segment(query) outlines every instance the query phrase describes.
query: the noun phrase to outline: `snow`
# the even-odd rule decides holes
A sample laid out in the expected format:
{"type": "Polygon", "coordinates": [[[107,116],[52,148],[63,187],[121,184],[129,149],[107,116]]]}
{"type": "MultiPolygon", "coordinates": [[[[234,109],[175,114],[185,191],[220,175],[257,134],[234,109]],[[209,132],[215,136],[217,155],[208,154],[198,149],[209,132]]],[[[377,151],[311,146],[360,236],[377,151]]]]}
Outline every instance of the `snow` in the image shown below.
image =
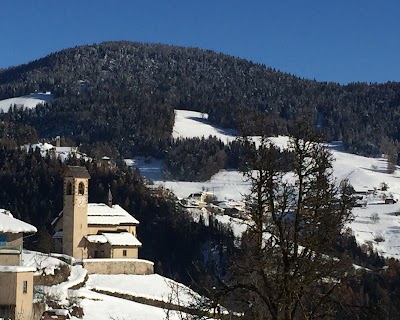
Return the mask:
{"type": "Polygon", "coordinates": [[[65,289],[66,288],[70,288],[78,285],[84,282],[87,275],[87,270],[85,269],[80,265],[75,265],[71,267],[71,273],[67,281],[59,285],[61,287],[65,289]]]}
{"type": "Polygon", "coordinates": [[[40,142],[36,144],[28,144],[24,145],[24,147],[28,152],[31,150],[35,151],[37,147],[38,148],[42,157],[43,157],[47,156],[51,151],[54,155],[54,156],[58,157],[63,161],[67,160],[68,159],[73,155],[77,157],[79,160],[79,158],[83,158],[86,160],[91,160],[91,159],[85,156],[80,154],[77,147],[57,147],[51,144],[45,142],[43,143],[40,142]]]}
{"type": "Polygon", "coordinates": [[[132,216],[126,211],[118,205],[114,205],[111,207],[105,204],[99,203],[88,203],[88,225],[109,225],[132,224],[136,225],[140,222],[132,216]]]}
{"type": "Polygon", "coordinates": [[[195,301],[193,300],[201,297],[189,288],[177,282],[157,274],[147,275],[121,275],[90,275],[86,285],[89,288],[105,291],[126,294],[133,296],[173,303],[185,306],[189,306],[195,301]]]}
{"type": "Polygon", "coordinates": [[[107,243],[107,240],[104,235],[88,235],[84,237],[89,241],[87,242],[94,243],[107,243]]]}
{"type": "Polygon", "coordinates": [[[51,297],[55,298],[59,301],[60,305],[68,305],[68,300],[73,294],[69,289],[85,282],[85,279],[87,275],[87,270],[80,265],[76,265],[71,267],[71,271],[70,275],[66,281],[56,285],[50,286],[38,286],[39,291],[44,294],[51,297]]]}
{"type": "Polygon", "coordinates": [[[37,105],[52,101],[54,97],[53,96],[50,92],[45,92],[47,93],[32,93],[29,95],[18,97],[11,98],[3,100],[0,100],[0,111],[8,112],[10,106],[18,105],[16,106],[21,107],[28,109],[31,109],[36,108],[37,105]]]}
{"type": "MultiPolygon", "coordinates": [[[[167,310],[131,301],[97,293],[82,289],[78,291],[78,296],[84,298],[80,303],[84,310],[85,314],[82,320],[108,320],[112,319],[125,320],[161,320],[166,319],[167,310]]],[[[182,319],[177,313],[173,312],[170,316],[169,320],[177,320],[182,319]]]]}
{"type": "MultiPolygon", "coordinates": [[[[354,208],[353,212],[355,216],[354,222],[350,224],[359,243],[372,242],[373,246],[385,257],[400,258],[400,216],[396,216],[393,212],[400,212],[400,173],[399,168],[392,174],[386,173],[387,161],[384,156],[376,158],[364,157],[344,152],[344,148],[342,142],[335,142],[327,145],[333,153],[333,172],[338,182],[347,178],[356,191],[366,191],[380,188],[382,181],[386,183],[390,189],[384,194],[388,197],[392,197],[399,202],[393,205],[383,204],[384,200],[377,198],[368,198],[366,208],[354,208]],[[377,223],[373,223],[369,217],[376,212],[380,218],[377,223]],[[379,235],[386,240],[382,242],[374,241],[379,235]]],[[[224,199],[243,200],[243,195],[248,194],[250,189],[249,183],[245,181],[241,173],[235,170],[222,170],[205,182],[159,181],[153,181],[157,184],[169,189],[180,198],[187,198],[189,194],[207,190],[214,193],[220,200],[224,199]]],[[[236,139],[234,130],[218,128],[207,122],[207,114],[203,118],[202,113],[184,110],[176,110],[176,119],[173,131],[173,137],[207,137],[211,135],[215,135],[224,142],[236,139]]],[[[233,225],[235,235],[239,235],[246,228],[246,224],[234,223],[226,216],[216,216],[219,221],[233,225]]],[[[282,148],[286,148],[289,138],[285,136],[268,138],[278,146],[282,148]]],[[[254,141],[259,141],[259,137],[253,137],[254,141]]]]}
{"type": "Polygon", "coordinates": [[[249,186],[248,182],[244,180],[243,176],[239,171],[233,170],[220,170],[219,172],[212,176],[210,180],[203,182],[170,181],[154,181],[155,184],[161,185],[169,189],[177,196],[181,198],[186,198],[192,193],[198,192],[202,190],[206,190],[211,192],[221,200],[224,199],[231,199],[239,201],[243,199],[243,195],[249,193],[249,186]]]}
{"type": "MultiPolygon", "coordinates": [[[[65,282],[51,286],[36,286],[37,293],[42,293],[49,299],[55,300],[61,306],[67,306],[71,304],[71,301],[78,301],[78,304],[83,307],[85,315],[82,320],[107,320],[111,319],[162,320],[166,318],[167,311],[161,308],[151,306],[144,304],[91,291],[91,289],[100,289],[112,293],[116,292],[129,294],[133,296],[169,302],[177,302],[175,293],[178,292],[180,304],[185,305],[189,305],[191,297],[197,295],[192,291],[183,285],[164,277],[157,275],[137,276],[139,275],[87,275],[87,271],[80,265],[76,265],[71,267],[70,275],[65,282]],[[70,288],[83,284],[81,288],[74,290],[70,288]]],[[[40,261],[40,265],[50,267],[52,264],[54,270],[62,262],[48,255],[36,252],[24,251],[24,263],[32,262],[34,255],[44,259],[40,261]]],[[[36,263],[31,263],[31,267],[0,267],[0,272],[15,271],[21,272],[26,271],[32,272],[36,270],[36,263]]],[[[177,312],[170,312],[170,319],[181,319],[177,312]]],[[[129,260],[139,260],[137,259],[116,259],[120,261],[129,260]]],[[[93,259],[100,262],[104,259],[93,259]]]]}
{"type": "Polygon", "coordinates": [[[29,267],[33,267],[36,271],[35,274],[40,275],[42,274],[47,275],[54,275],[55,270],[60,268],[62,265],[66,265],[66,263],[60,260],[49,255],[44,253],[26,250],[23,250],[22,255],[22,265],[29,267]]]}
{"type": "Polygon", "coordinates": [[[10,212],[10,211],[4,209],[0,209],[0,232],[3,233],[33,233],[37,232],[37,228],[33,226],[18,219],[14,218],[10,212]]]}
{"type": "Polygon", "coordinates": [[[238,218],[234,218],[227,215],[216,215],[215,217],[218,221],[220,223],[230,227],[232,229],[233,233],[236,238],[241,238],[242,234],[246,231],[249,225],[249,222],[238,218]]]}
{"type": "Polygon", "coordinates": [[[122,232],[118,233],[103,233],[104,237],[106,238],[108,243],[112,246],[142,246],[142,243],[132,234],[128,232],[122,232]]]}
{"type": "Polygon", "coordinates": [[[186,138],[201,137],[203,136],[207,138],[211,135],[216,137],[225,143],[235,140],[238,134],[236,130],[230,129],[219,128],[212,125],[207,121],[209,115],[205,114],[202,116],[199,112],[184,110],[175,110],[175,123],[173,129],[173,138],[186,138]]]}

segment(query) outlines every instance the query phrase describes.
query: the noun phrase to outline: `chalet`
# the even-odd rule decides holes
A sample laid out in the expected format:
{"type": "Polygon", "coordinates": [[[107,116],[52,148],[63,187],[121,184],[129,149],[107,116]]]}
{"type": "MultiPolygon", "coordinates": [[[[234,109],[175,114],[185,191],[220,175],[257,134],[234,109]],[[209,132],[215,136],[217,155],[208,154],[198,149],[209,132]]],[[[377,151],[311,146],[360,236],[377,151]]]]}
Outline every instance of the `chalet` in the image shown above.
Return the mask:
{"type": "Polygon", "coordinates": [[[72,256],[76,259],[105,258],[138,258],[138,250],[142,243],[137,239],[136,228],[140,222],[118,205],[113,205],[111,192],[109,192],[108,204],[98,203],[88,203],[88,183],[90,176],[87,170],[83,167],[69,166],[64,175],[64,205],[63,210],[58,217],[54,220],[52,224],[56,232],[53,237],[57,248],[65,254],[72,256]]]}

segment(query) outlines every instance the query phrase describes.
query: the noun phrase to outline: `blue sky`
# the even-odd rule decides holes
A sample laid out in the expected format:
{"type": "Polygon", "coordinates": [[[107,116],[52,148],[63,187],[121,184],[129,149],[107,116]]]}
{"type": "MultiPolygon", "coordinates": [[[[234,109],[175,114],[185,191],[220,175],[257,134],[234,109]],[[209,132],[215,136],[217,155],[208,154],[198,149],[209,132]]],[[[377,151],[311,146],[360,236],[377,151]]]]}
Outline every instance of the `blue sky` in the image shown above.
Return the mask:
{"type": "Polygon", "coordinates": [[[54,0],[0,0],[0,69],[28,62],[64,48],[110,40],[125,40],[161,43],[204,48],[248,59],[305,78],[346,83],[355,81],[374,82],[400,81],[400,0],[375,1],[355,0],[320,1],[315,0],[247,1],[225,0],[203,1],[147,0],[115,0],[111,1],[97,0],[64,1],[54,0]]]}

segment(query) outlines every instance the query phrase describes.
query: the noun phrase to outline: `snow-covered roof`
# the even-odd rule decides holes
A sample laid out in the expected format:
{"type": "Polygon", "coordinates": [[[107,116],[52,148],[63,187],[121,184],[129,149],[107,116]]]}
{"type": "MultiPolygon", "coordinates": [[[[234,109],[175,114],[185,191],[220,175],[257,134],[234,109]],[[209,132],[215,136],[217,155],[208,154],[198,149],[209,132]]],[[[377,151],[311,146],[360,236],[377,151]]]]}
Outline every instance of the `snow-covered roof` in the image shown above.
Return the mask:
{"type": "Polygon", "coordinates": [[[9,211],[4,209],[0,209],[0,232],[3,233],[22,233],[20,232],[29,233],[33,233],[37,232],[37,231],[36,227],[15,218],[12,215],[9,211]]]}
{"type": "Polygon", "coordinates": [[[63,153],[68,153],[75,152],[79,149],[76,147],[55,147],[56,152],[63,153]]]}
{"type": "Polygon", "coordinates": [[[94,243],[107,243],[107,238],[103,235],[88,235],[84,237],[89,241],[87,242],[94,243]]]}
{"type": "Polygon", "coordinates": [[[105,204],[99,203],[88,203],[88,225],[136,225],[140,222],[132,216],[126,211],[118,205],[114,205],[111,207],[105,204]]]}
{"type": "Polygon", "coordinates": [[[108,243],[112,246],[140,246],[143,244],[132,234],[128,232],[121,232],[119,233],[103,233],[104,237],[106,238],[108,243]]]}
{"type": "Polygon", "coordinates": [[[35,272],[36,270],[37,269],[33,267],[23,266],[0,266],[0,272],[35,272]]]}

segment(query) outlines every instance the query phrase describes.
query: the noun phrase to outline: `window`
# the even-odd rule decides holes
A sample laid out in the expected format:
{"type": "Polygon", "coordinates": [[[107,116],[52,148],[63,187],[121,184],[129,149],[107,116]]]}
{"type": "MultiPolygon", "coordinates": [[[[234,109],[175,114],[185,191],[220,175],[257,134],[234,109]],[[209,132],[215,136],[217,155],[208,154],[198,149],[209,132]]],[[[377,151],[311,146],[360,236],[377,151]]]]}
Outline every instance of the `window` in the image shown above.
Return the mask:
{"type": "Polygon", "coordinates": [[[27,289],[28,285],[27,281],[23,281],[23,292],[24,294],[27,293],[28,287],[27,289]]]}
{"type": "Polygon", "coordinates": [[[72,195],[72,183],[70,182],[67,183],[66,191],[66,195],[72,195]]]}
{"type": "Polygon", "coordinates": [[[127,250],[123,250],[123,256],[126,257],[127,255],[127,250]]]}
{"type": "Polygon", "coordinates": [[[84,195],[85,191],[85,186],[83,182],[80,182],[78,188],[78,194],[80,195],[84,195]]]}
{"type": "Polygon", "coordinates": [[[6,235],[4,234],[0,234],[0,246],[6,246],[7,242],[6,235]]]}

